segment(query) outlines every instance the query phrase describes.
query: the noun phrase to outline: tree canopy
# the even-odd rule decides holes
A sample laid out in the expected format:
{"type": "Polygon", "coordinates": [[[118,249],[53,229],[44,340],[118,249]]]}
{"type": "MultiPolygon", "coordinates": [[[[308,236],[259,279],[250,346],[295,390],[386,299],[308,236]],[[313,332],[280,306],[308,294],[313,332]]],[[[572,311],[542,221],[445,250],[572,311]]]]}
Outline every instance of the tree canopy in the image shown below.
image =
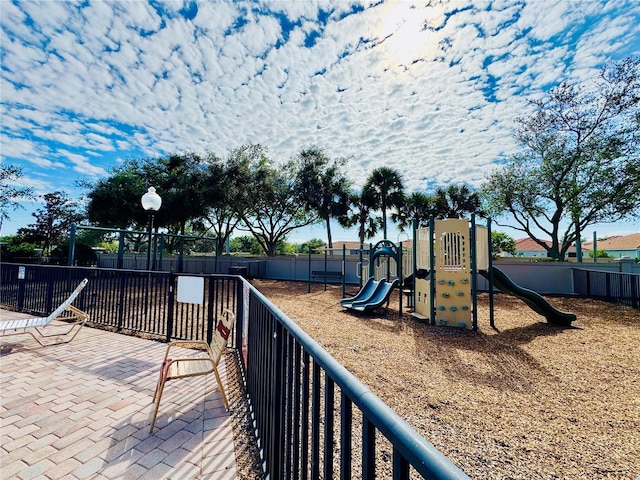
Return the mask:
{"type": "Polygon", "coordinates": [[[374,215],[373,199],[369,198],[370,190],[364,190],[361,192],[351,192],[349,199],[349,208],[346,214],[338,218],[340,225],[346,228],[350,228],[356,226],[358,227],[358,237],[361,244],[364,244],[365,240],[371,238],[376,235],[381,225],[380,218],[374,215]]]}
{"type": "Polygon", "coordinates": [[[315,212],[325,224],[327,232],[327,240],[329,248],[333,247],[330,224],[331,218],[338,218],[345,215],[348,210],[351,183],[341,170],[345,160],[331,160],[323,150],[317,147],[311,147],[301,151],[294,160],[296,167],[296,187],[297,191],[308,210],[315,212]]]}
{"type": "Polygon", "coordinates": [[[277,167],[267,155],[267,150],[258,144],[248,147],[232,160],[232,167],[240,181],[231,194],[235,201],[236,215],[242,220],[238,227],[252,233],[268,257],[277,255],[279,243],[284,242],[289,233],[296,229],[314,223],[317,218],[316,213],[308,211],[297,189],[295,180],[296,168],[293,159],[277,167]]]}
{"type": "Polygon", "coordinates": [[[17,186],[16,183],[23,175],[22,167],[11,165],[0,165],[0,229],[1,231],[3,220],[10,220],[9,212],[14,211],[23,207],[21,202],[35,199],[34,190],[32,187],[26,187],[17,186]]]}
{"type": "Polygon", "coordinates": [[[39,209],[32,214],[36,219],[35,223],[18,230],[18,235],[22,236],[28,242],[35,242],[43,245],[43,252],[46,256],[54,246],[66,240],[70,230],[71,224],[79,222],[83,217],[76,202],[72,201],[65,192],[52,192],[44,195],[45,205],[44,209],[39,209]]]}
{"type": "Polygon", "coordinates": [[[383,235],[386,240],[387,236],[387,213],[388,209],[401,206],[404,199],[404,188],[401,173],[388,167],[380,167],[373,170],[363,188],[363,193],[362,198],[370,203],[370,207],[381,210],[382,214],[382,222],[383,235]]]}
{"type": "Polygon", "coordinates": [[[623,61],[604,67],[594,87],[590,89],[566,82],[552,89],[545,99],[531,101],[534,111],[530,116],[518,119],[516,138],[523,150],[509,159],[501,169],[490,174],[483,185],[483,194],[489,213],[496,216],[505,215],[516,220],[516,229],[523,232],[548,251],[549,258],[564,259],[567,250],[587,226],[600,222],[614,222],[638,216],[640,208],[640,166],[639,150],[640,130],[640,58],[628,58],[623,61]],[[538,231],[544,232],[545,238],[540,238],[538,231]],[[546,237],[551,239],[550,244],[545,243],[546,237]]]}

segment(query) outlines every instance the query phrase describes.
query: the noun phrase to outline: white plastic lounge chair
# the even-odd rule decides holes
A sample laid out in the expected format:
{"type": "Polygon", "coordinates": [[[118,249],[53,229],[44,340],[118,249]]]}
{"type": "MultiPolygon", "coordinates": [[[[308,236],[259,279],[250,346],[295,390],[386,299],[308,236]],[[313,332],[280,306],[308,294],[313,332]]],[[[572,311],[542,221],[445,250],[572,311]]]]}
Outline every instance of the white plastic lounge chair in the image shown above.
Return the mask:
{"type": "MultiPolygon", "coordinates": [[[[70,339],[57,343],[67,343],[71,342],[88,319],[88,314],[71,305],[75,300],[82,290],[88,284],[88,279],[84,279],[64,302],[59,306],[47,317],[38,317],[24,318],[4,321],[0,321],[0,331],[3,336],[30,334],[41,346],[47,345],[41,341],[41,338],[54,337],[60,337],[68,335],[75,330],[70,339]],[[43,333],[43,329],[49,325],[52,321],[59,318],[65,320],[73,320],[71,328],[63,332],[49,333],[43,333]],[[61,315],[66,311],[71,312],[71,315],[61,315]]],[[[51,327],[56,329],[60,327],[56,325],[51,327]]]]}
{"type": "Polygon", "coordinates": [[[226,308],[213,335],[210,345],[203,341],[173,341],[168,344],[163,362],[160,368],[160,372],[153,399],[155,406],[150,428],[150,434],[153,430],[159,407],[166,382],[170,380],[206,375],[214,373],[226,410],[229,411],[229,405],[217,367],[226,348],[229,335],[235,324],[235,314],[230,310],[226,308]],[[205,355],[173,359],[169,358],[170,349],[175,346],[199,346],[205,348],[205,355]]]}

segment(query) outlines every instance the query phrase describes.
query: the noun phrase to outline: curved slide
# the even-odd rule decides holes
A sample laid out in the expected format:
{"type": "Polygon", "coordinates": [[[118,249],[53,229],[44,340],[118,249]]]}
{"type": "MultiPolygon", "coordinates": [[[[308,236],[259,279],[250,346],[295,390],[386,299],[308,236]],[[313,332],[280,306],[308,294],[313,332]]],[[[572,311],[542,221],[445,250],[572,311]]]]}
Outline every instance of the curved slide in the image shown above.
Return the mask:
{"type": "MultiPolygon", "coordinates": [[[[370,277],[365,284],[355,296],[347,298],[341,299],[341,306],[346,308],[350,308],[353,303],[366,299],[372,296],[375,290],[378,286],[380,282],[375,281],[373,277],[370,277]]],[[[384,280],[381,281],[384,282],[384,280]]]]}
{"type": "Polygon", "coordinates": [[[349,309],[363,312],[372,310],[380,306],[388,300],[393,290],[399,283],[398,278],[390,283],[384,280],[375,281],[371,277],[358,294],[350,299],[345,299],[340,302],[342,306],[349,309]]]}
{"type": "MultiPolygon", "coordinates": [[[[516,284],[502,271],[496,267],[492,267],[493,277],[493,285],[503,293],[517,297],[528,305],[532,309],[546,318],[548,322],[559,325],[566,326],[571,326],[571,322],[576,319],[576,315],[572,313],[559,311],[547,302],[541,295],[534,291],[520,286],[516,284]]],[[[479,271],[480,274],[489,279],[489,271],[479,271]]]]}

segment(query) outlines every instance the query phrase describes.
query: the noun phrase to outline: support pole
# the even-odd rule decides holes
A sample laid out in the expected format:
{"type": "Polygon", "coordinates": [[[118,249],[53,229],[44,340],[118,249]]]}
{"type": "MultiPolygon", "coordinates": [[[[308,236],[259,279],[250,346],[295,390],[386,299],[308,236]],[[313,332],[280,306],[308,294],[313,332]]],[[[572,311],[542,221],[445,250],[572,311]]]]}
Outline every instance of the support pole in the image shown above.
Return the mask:
{"type": "Polygon", "coordinates": [[[435,263],[434,240],[434,235],[435,221],[432,215],[429,220],[429,238],[428,240],[429,244],[430,258],[429,262],[430,290],[429,294],[430,296],[430,325],[435,325],[435,263]]]}
{"type": "Polygon", "coordinates": [[[76,227],[75,223],[72,223],[71,225],[69,242],[68,261],[68,265],[72,267],[74,263],[75,247],[76,231],[76,227]]]}
{"type": "Polygon", "coordinates": [[[152,240],[153,218],[153,213],[149,213],[148,232],[148,243],[147,260],[146,269],[150,271],[151,263],[151,251],[153,247],[152,244],[152,240]]]}
{"type": "Polygon", "coordinates": [[[474,332],[477,332],[478,327],[477,324],[477,263],[476,240],[476,229],[475,214],[471,214],[470,242],[471,264],[471,285],[472,307],[472,327],[474,332]]]}
{"type": "Polygon", "coordinates": [[[312,273],[311,262],[311,248],[312,247],[308,246],[308,289],[307,293],[311,292],[312,273]]]}
{"type": "Polygon", "coordinates": [[[122,269],[124,265],[124,251],[125,245],[124,247],[125,239],[125,234],[124,230],[120,230],[119,232],[118,239],[118,250],[116,268],[118,269],[122,269]]]}
{"type": "Polygon", "coordinates": [[[341,271],[342,269],[342,298],[345,298],[346,288],[346,244],[343,243],[342,250],[342,266],[341,271]]]}
{"type": "Polygon", "coordinates": [[[488,285],[489,295],[489,303],[490,323],[490,327],[495,328],[494,317],[493,275],[493,256],[491,239],[492,237],[491,222],[491,218],[487,218],[488,250],[488,265],[489,269],[488,274],[489,287],[488,285]]]}
{"type": "Polygon", "coordinates": [[[402,315],[403,311],[403,284],[402,259],[402,242],[399,242],[397,253],[397,267],[399,283],[398,291],[399,299],[399,314],[402,315]]]}

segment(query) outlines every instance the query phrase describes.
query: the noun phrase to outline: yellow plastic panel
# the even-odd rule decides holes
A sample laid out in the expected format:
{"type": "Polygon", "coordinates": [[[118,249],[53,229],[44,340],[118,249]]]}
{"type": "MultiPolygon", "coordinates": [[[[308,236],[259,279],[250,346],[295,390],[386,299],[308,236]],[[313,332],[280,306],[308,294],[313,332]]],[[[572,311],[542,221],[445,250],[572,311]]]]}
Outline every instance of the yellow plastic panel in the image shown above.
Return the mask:
{"type": "Polygon", "coordinates": [[[435,271],[465,271],[469,269],[470,265],[469,234],[469,224],[467,219],[448,219],[435,221],[435,271]]]}
{"type": "Polygon", "coordinates": [[[416,279],[415,284],[415,288],[416,302],[414,310],[419,315],[428,319],[430,319],[431,311],[430,286],[430,281],[423,279],[416,279]]]}

